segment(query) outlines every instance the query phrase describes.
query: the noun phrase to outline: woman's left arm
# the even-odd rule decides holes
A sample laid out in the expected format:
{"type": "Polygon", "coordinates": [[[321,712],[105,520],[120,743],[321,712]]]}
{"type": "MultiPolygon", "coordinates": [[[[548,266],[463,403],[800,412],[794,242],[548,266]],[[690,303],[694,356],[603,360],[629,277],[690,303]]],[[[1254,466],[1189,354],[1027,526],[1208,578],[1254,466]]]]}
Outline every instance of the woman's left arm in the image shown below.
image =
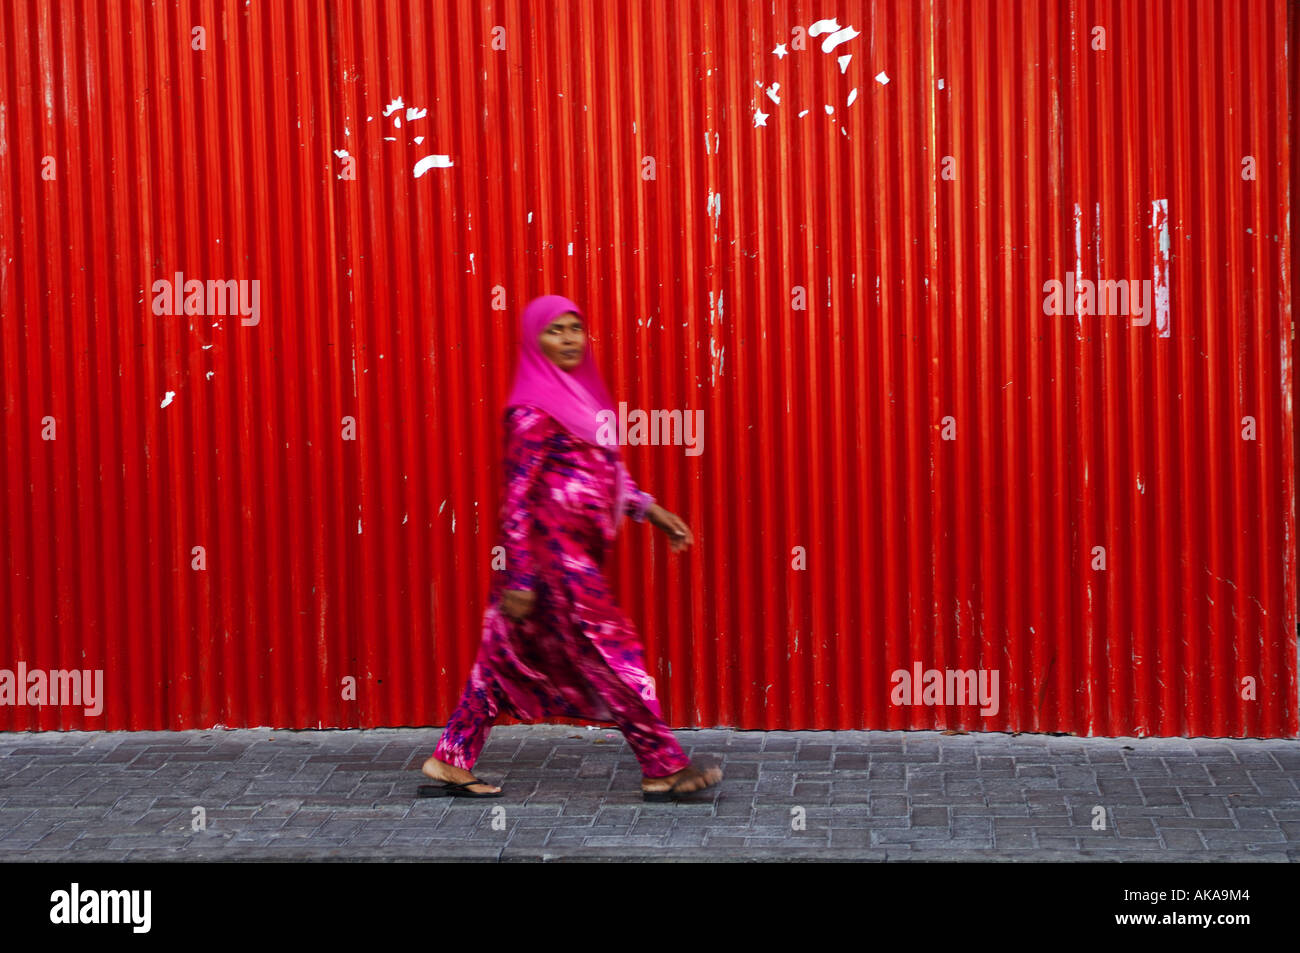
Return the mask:
{"type": "Polygon", "coordinates": [[[624,469],[624,514],[639,522],[645,522],[651,509],[656,502],[655,497],[649,493],[641,490],[625,467],[624,469]]]}
{"type": "Polygon", "coordinates": [[[655,497],[639,488],[625,469],[624,487],[625,499],[624,509],[627,515],[640,522],[648,521],[668,534],[672,551],[681,552],[693,544],[693,535],[687,525],[680,517],[657,504],[655,497]]]}

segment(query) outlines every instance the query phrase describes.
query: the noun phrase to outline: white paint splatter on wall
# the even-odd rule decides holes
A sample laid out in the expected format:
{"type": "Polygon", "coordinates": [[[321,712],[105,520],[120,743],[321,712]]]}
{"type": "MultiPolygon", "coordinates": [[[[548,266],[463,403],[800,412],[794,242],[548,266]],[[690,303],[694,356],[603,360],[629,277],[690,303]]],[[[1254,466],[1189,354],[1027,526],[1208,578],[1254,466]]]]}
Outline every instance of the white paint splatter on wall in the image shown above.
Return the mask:
{"type": "Polygon", "coordinates": [[[722,201],[721,195],[710,190],[708,194],[706,209],[706,214],[711,215],[714,220],[714,225],[715,233],[719,226],[722,201]]]}
{"type": "MultiPolygon", "coordinates": [[[[1085,274],[1082,259],[1082,218],[1080,205],[1076,202],[1074,206],[1074,231],[1076,260],[1075,265],[1075,273],[1078,278],[1085,274]]],[[[1082,333],[1083,315],[1076,306],[1075,310],[1079,326],[1080,334],[1082,333]]]]}
{"type": "Polygon", "coordinates": [[[1170,241],[1168,225],[1168,200],[1163,198],[1152,201],[1152,215],[1150,227],[1157,232],[1157,243],[1153,278],[1154,306],[1158,337],[1170,337],[1170,303],[1169,270],[1170,241]]]}
{"type": "Polygon", "coordinates": [[[858,36],[858,31],[851,27],[847,27],[836,31],[826,38],[822,43],[821,48],[823,53],[830,53],[839,45],[858,36]]]}
{"type": "Polygon", "coordinates": [[[429,155],[419,160],[415,165],[413,174],[415,178],[419,178],[430,169],[435,168],[451,168],[453,164],[448,155],[443,154],[441,155],[429,155]]]}

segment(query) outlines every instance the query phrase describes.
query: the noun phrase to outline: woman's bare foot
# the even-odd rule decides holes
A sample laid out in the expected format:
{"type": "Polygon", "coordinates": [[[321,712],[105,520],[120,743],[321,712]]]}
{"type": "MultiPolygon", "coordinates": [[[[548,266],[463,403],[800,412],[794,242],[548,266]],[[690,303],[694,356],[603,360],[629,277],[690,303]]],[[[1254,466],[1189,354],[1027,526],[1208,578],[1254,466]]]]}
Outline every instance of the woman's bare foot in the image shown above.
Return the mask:
{"type": "MultiPolygon", "coordinates": [[[[474,779],[474,775],[466,770],[431,757],[424,762],[421,770],[424,775],[432,779],[453,784],[463,784],[474,779]]],[[[500,787],[484,783],[469,784],[468,790],[477,793],[495,793],[501,791],[500,787]]]]}
{"type": "Polygon", "coordinates": [[[721,768],[715,766],[701,769],[692,764],[674,773],[666,776],[653,778],[643,777],[642,788],[644,792],[665,792],[675,787],[678,793],[689,793],[707,788],[719,783],[723,776],[721,768]]]}

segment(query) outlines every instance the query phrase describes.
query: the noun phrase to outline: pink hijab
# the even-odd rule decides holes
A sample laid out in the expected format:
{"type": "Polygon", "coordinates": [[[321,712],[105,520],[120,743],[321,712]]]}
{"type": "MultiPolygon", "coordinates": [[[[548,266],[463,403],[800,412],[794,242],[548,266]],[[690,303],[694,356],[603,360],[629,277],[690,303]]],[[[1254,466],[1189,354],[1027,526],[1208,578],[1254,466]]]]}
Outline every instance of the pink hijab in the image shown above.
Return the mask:
{"type": "Polygon", "coordinates": [[[596,435],[601,423],[596,415],[601,410],[617,413],[595,363],[588,343],[581,364],[570,372],[563,371],[542,353],[538,340],[540,333],[560,315],[573,311],[586,320],[580,308],[570,299],[556,294],[536,297],[526,305],[520,316],[521,334],[519,359],[513,387],[506,404],[507,409],[517,405],[527,405],[543,411],[552,417],[575,437],[616,453],[615,530],[621,525],[625,498],[625,469],[620,448],[601,444],[596,435]]]}

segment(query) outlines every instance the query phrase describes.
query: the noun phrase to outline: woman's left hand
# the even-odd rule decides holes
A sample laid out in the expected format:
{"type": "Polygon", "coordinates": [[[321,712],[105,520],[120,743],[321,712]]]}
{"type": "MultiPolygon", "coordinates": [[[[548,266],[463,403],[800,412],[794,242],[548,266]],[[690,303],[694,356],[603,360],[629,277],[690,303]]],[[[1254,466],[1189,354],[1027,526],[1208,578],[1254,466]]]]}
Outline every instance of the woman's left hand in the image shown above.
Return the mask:
{"type": "Polygon", "coordinates": [[[673,552],[680,552],[688,548],[694,542],[693,535],[685,522],[675,514],[665,509],[657,504],[653,504],[647,512],[648,521],[666,532],[670,539],[669,545],[673,552]]]}

